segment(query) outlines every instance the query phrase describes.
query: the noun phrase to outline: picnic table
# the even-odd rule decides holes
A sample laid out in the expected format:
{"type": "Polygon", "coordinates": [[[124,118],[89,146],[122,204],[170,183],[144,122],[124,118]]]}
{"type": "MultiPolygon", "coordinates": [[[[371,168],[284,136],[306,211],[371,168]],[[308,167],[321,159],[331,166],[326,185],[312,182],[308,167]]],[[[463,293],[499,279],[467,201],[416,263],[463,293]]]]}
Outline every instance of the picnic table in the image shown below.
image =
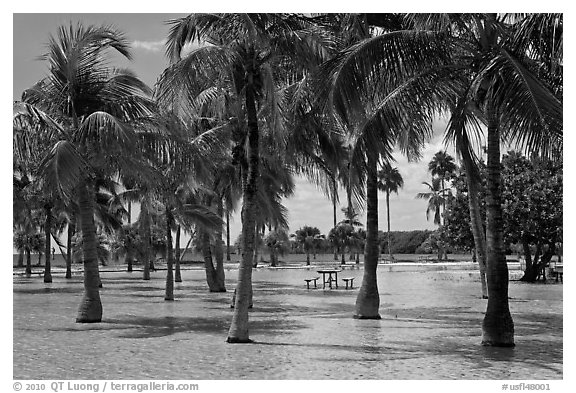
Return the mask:
{"type": "Polygon", "coordinates": [[[321,274],[322,274],[323,283],[323,287],[324,289],[326,285],[328,282],[329,288],[332,288],[332,282],[335,282],[336,286],[336,288],[338,288],[338,284],[337,279],[338,273],[342,271],[343,270],[337,269],[321,269],[316,271],[321,274]],[[326,279],[326,275],[328,275],[328,279],[326,279]],[[334,278],[332,278],[333,273],[334,274],[334,278]]]}

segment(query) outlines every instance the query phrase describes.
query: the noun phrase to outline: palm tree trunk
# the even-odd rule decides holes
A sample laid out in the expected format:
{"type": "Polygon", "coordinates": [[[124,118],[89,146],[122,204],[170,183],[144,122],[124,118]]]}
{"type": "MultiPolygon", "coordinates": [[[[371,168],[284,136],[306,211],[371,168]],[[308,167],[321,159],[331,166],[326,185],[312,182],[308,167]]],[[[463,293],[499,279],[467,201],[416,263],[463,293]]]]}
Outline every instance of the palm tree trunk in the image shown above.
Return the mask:
{"type": "Polygon", "coordinates": [[[392,262],[393,258],[391,247],[390,226],[390,216],[389,197],[390,193],[388,189],[386,191],[386,198],[387,218],[387,242],[389,257],[390,262],[392,262]]]}
{"type": "Polygon", "coordinates": [[[230,219],[229,215],[229,211],[227,209],[226,214],[226,260],[229,261],[231,260],[230,253],[230,223],[229,219],[230,219]]]}
{"type": "Polygon", "coordinates": [[[165,300],[170,301],[174,301],[174,286],[173,263],[173,256],[172,233],[172,218],[171,207],[168,205],[166,205],[166,238],[167,260],[167,272],[166,281],[165,296],[165,300]]]}
{"type": "Polygon", "coordinates": [[[32,271],[31,252],[29,248],[26,248],[26,266],[25,273],[27,278],[31,277],[32,271]]]}
{"type": "MultiPolygon", "coordinates": [[[[254,87],[250,79],[245,89],[245,96],[248,126],[249,168],[247,179],[243,194],[242,219],[242,259],[239,267],[234,312],[232,322],[228,333],[227,342],[232,343],[248,343],[253,341],[249,338],[248,310],[251,301],[252,283],[252,267],[255,244],[255,224],[257,184],[259,176],[259,134],[254,87]]],[[[251,79],[254,71],[249,69],[247,78],[251,79]]]]}
{"type": "Polygon", "coordinates": [[[488,295],[486,280],[486,242],[485,233],[480,212],[478,178],[476,175],[477,170],[475,170],[473,161],[467,148],[464,147],[459,149],[462,156],[467,179],[468,195],[471,231],[473,235],[476,253],[478,260],[482,294],[482,298],[487,299],[488,295]]]}
{"type": "MultiPolygon", "coordinates": [[[[336,193],[337,189],[336,185],[336,181],[335,177],[332,178],[333,192],[332,202],[333,206],[333,228],[336,228],[337,223],[336,210],[336,193]]],[[[338,261],[338,257],[337,252],[338,251],[337,247],[334,247],[334,260],[338,261]]]]}
{"type": "Polygon", "coordinates": [[[17,267],[24,267],[24,249],[20,249],[17,263],[17,267]]]}
{"type": "Polygon", "coordinates": [[[493,108],[488,107],[487,111],[488,131],[487,186],[487,265],[486,272],[488,292],[487,308],[482,326],[483,331],[482,344],[490,346],[514,346],[514,324],[509,310],[508,295],[508,269],[504,252],[502,207],[501,196],[500,140],[499,126],[497,116],[493,108]]]}
{"type": "Polygon", "coordinates": [[[367,201],[366,210],[367,214],[366,229],[366,240],[364,264],[364,271],[363,280],[356,301],[354,318],[362,319],[380,319],[379,310],[379,306],[380,302],[377,283],[378,247],[378,218],[377,159],[374,152],[368,152],[367,165],[367,201]]]}
{"type": "Polygon", "coordinates": [[[52,283],[51,266],[50,256],[51,254],[51,239],[52,217],[52,209],[50,204],[46,204],[44,207],[46,216],[44,229],[45,235],[45,252],[46,258],[44,274],[44,283],[52,283]]]}
{"type": "Polygon", "coordinates": [[[143,280],[150,280],[151,256],[151,247],[150,240],[151,236],[150,231],[150,226],[149,222],[144,224],[144,259],[143,276],[143,280]]]}
{"type": "Polygon", "coordinates": [[[258,230],[256,228],[255,235],[254,254],[253,260],[252,264],[253,268],[257,267],[259,260],[258,262],[259,254],[259,249],[258,245],[260,244],[260,235],[258,230]]]}
{"type": "MultiPolygon", "coordinates": [[[[226,292],[225,283],[224,260],[223,254],[222,227],[220,224],[215,231],[216,242],[215,240],[214,252],[216,261],[215,278],[216,283],[218,288],[218,292],[226,292]]],[[[220,197],[217,202],[217,214],[221,219],[224,213],[223,203],[220,197]]]]}
{"type": "Polygon", "coordinates": [[[85,183],[80,186],[79,200],[80,220],[82,237],[84,272],[84,295],[77,314],[76,322],[81,323],[101,322],[103,310],[99,290],[100,279],[98,265],[96,230],[94,222],[93,201],[93,194],[90,184],[85,183]]]}
{"type": "Polygon", "coordinates": [[[181,274],[180,259],[180,245],[181,227],[182,226],[178,225],[176,230],[175,251],[175,282],[182,282],[181,274]]]}
{"type": "Polygon", "coordinates": [[[132,272],[133,270],[133,251],[131,247],[126,250],[126,258],[125,258],[127,265],[127,272],[132,272]]]}
{"type": "Polygon", "coordinates": [[[67,242],[66,265],[66,272],[65,279],[71,279],[72,275],[71,273],[72,259],[72,240],[76,230],[76,224],[73,216],[68,224],[67,237],[67,242]]]}
{"type": "Polygon", "coordinates": [[[216,275],[213,263],[212,254],[209,235],[207,231],[203,229],[200,229],[200,241],[204,262],[205,271],[206,279],[210,292],[218,292],[215,277],[216,275]]]}

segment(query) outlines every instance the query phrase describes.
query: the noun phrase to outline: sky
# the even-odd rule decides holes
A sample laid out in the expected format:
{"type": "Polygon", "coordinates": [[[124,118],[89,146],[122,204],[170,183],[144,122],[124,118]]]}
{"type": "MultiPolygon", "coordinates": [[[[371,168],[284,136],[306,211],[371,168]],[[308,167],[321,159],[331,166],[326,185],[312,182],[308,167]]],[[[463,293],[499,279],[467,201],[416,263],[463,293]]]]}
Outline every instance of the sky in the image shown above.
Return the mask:
{"type": "MultiPolygon", "coordinates": [[[[18,100],[24,90],[45,76],[47,71],[47,63],[36,59],[44,53],[50,35],[54,35],[59,25],[81,22],[85,24],[112,25],[124,32],[131,43],[133,58],[131,62],[118,58],[114,65],[131,68],[145,83],[151,86],[168,64],[164,53],[164,41],[168,34],[169,26],[164,22],[187,14],[86,14],[13,14],[13,99],[18,100]]],[[[430,175],[427,171],[427,164],[435,153],[443,148],[441,135],[446,123],[440,119],[434,123],[435,136],[423,151],[423,156],[419,163],[410,163],[399,154],[395,155],[398,160],[395,164],[404,178],[404,188],[390,198],[391,230],[434,229],[434,224],[426,219],[427,201],[414,199],[417,193],[427,191],[422,182],[430,180],[430,175]]],[[[305,225],[316,226],[326,235],[333,225],[332,204],[314,185],[308,183],[306,179],[296,178],[296,195],[283,201],[289,212],[290,233],[305,225]]],[[[380,228],[386,228],[385,194],[380,193],[379,216],[380,228]]],[[[241,230],[238,212],[232,217],[231,236],[234,240],[241,230]]],[[[341,210],[344,205],[338,207],[337,220],[344,219],[341,210]]],[[[341,199],[345,202],[345,193],[341,190],[341,199]]]]}

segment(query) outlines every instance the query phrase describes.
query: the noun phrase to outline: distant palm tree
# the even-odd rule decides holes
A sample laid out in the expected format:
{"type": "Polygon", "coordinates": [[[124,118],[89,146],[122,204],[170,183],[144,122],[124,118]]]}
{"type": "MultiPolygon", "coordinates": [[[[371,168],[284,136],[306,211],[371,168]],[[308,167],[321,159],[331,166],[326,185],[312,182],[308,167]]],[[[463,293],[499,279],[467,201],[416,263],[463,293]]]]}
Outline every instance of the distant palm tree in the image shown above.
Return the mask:
{"type": "Polygon", "coordinates": [[[435,154],[431,160],[428,165],[428,171],[434,176],[438,176],[441,180],[441,185],[444,190],[445,187],[445,180],[450,178],[457,170],[458,168],[454,161],[454,158],[445,151],[440,151],[435,154]]]}
{"type": "Polygon", "coordinates": [[[402,176],[396,167],[392,167],[389,162],[385,162],[382,166],[382,169],[378,171],[378,189],[386,193],[387,224],[387,240],[390,262],[394,259],[391,248],[390,227],[390,212],[389,197],[391,192],[398,193],[399,189],[403,187],[404,183],[402,176]]]}
{"type": "Polygon", "coordinates": [[[298,229],[295,233],[295,240],[302,248],[306,255],[306,265],[310,265],[310,253],[314,248],[314,241],[315,237],[320,235],[320,231],[317,227],[305,226],[298,229]]]}
{"type": "Polygon", "coordinates": [[[428,204],[426,212],[426,217],[428,221],[432,212],[433,214],[433,223],[440,226],[442,224],[441,213],[441,209],[444,205],[446,200],[446,189],[442,188],[441,183],[442,183],[440,178],[433,178],[431,182],[432,183],[424,182],[422,184],[428,187],[429,192],[418,193],[416,196],[417,199],[424,199],[428,201],[428,204]]]}

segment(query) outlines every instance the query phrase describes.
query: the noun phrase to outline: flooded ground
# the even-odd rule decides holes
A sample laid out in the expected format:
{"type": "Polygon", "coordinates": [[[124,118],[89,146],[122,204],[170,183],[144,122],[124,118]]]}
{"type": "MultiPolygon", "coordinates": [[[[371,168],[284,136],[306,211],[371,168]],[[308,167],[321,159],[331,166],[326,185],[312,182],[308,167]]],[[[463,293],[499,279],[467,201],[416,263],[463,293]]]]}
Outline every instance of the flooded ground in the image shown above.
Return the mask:
{"type": "Polygon", "coordinates": [[[75,315],[82,293],[81,275],[69,280],[55,274],[53,284],[44,284],[41,277],[14,277],[14,298],[13,378],[21,379],[382,379],[563,379],[563,346],[562,283],[536,284],[510,283],[510,305],[516,328],[516,348],[489,348],[481,346],[481,324],[487,301],[480,298],[480,285],[475,271],[379,271],[379,279],[382,320],[357,320],[352,318],[357,291],[363,273],[361,269],[347,270],[338,277],[356,277],[354,289],[306,289],[304,278],[316,276],[315,272],[302,269],[259,269],[254,271],[254,307],[250,315],[250,336],[257,342],[247,345],[227,344],[225,340],[233,312],[229,306],[237,275],[237,270],[226,271],[229,293],[208,293],[202,270],[183,271],[183,283],[176,285],[176,302],[164,302],[164,271],[153,272],[151,281],[141,281],[141,273],[110,272],[102,274],[103,322],[98,324],[75,324],[75,315]]]}

